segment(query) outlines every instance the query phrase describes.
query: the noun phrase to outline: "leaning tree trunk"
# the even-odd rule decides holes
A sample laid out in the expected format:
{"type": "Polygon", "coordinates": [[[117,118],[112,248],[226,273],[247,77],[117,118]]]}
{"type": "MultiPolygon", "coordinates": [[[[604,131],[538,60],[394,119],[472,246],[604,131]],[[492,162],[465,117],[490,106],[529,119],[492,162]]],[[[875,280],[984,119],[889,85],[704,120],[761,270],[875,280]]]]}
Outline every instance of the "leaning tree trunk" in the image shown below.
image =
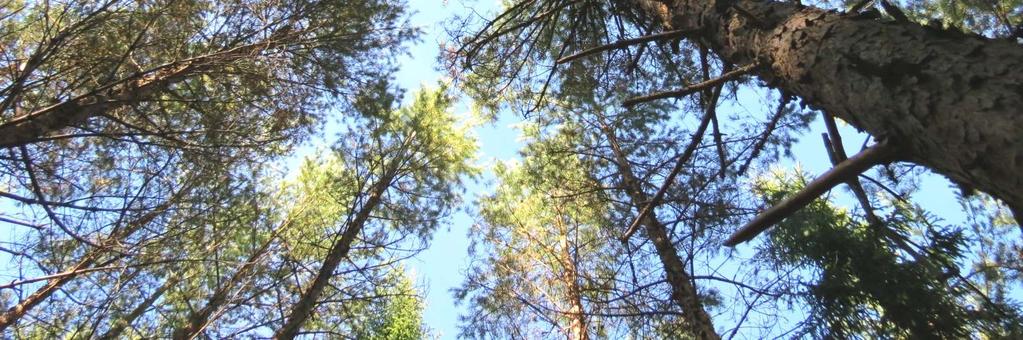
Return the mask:
{"type": "MultiPolygon", "coordinates": [[[[703,340],[715,340],[720,338],[715,329],[711,317],[705,310],[691,276],[685,269],[685,264],[677,253],[666,227],[657,217],[656,213],[652,210],[641,217],[640,223],[645,227],[647,234],[653,245],[665,271],[665,278],[671,287],[671,298],[677,305],[683,309],[683,317],[694,337],[703,340]]],[[[602,128],[610,143],[618,168],[618,173],[622,182],[622,186],[634,205],[640,206],[652,201],[642,188],[641,183],[632,170],[626,154],[621,148],[613,131],[607,125],[602,122],[602,128]]]]}
{"type": "Polygon", "coordinates": [[[901,150],[901,158],[927,167],[967,188],[976,188],[1003,200],[1018,214],[1023,208],[1023,133],[1023,47],[1014,41],[986,39],[978,36],[930,28],[907,22],[888,22],[786,2],[743,0],[660,0],[636,0],[644,10],[662,20],[661,24],[668,28],[694,31],[690,38],[713,51],[727,62],[742,65],[753,63],[759,65],[754,72],[770,86],[800,97],[812,107],[826,111],[879,139],[886,139],[901,150]]]}
{"type": "Polygon", "coordinates": [[[292,309],[284,325],[274,333],[274,339],[294,339],[299,333],[302,325],[312,316],[318,300],[327,286],[335,271],[347,256],[356,237],[371,217],[371,213],[381,204],[385,192],[391,185],[393,180],[397,174],[397,167],[399,162],[391,162],[391,166],[387,173],[377,182],[373,186],[365,203],[357,213],[340,236],[332,245],[322,265],[311,284],[303,293],[292,309]]]}

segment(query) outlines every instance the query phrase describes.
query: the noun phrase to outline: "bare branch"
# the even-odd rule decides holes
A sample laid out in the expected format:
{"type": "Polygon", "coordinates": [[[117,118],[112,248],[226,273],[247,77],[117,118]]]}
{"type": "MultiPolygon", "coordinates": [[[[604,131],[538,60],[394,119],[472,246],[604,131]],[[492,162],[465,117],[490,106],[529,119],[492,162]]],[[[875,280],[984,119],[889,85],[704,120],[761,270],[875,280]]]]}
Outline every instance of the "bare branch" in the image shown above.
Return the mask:
{"type": "Polygon", "coordinates": [[[716,106],[717,98],[720,93],[720,86],[713,91],[711,102],[699,126],[692,136],[691,141],[680,157],[660,188],[650,200],[646,202],[633,222],[620,239],[623,242],[627,242],[630,237],[637,231],[642,222],[660,202],[677,175],[695,152],[698,147],[714,113],[712,108],[716,106]]]}
{"type": "Polygon", "coordinates": [[[801,191],[761,213],[751,221],[734,233],[725,241],[725,245],[731,247],[750,240],[767,229],[783,220],[810,203],[824,193],[841,183],[846,182],[875,165],[892,161],[895,157],[894,149],[884,141],[863,151],[847,160],[840,163],[810,183],[801,191]]]}
{"type": "Polygon", "coordinates": [[[693,31],[687,30],[674,30],[630,39],[624,39],[608,44],[591,48],[571,55],[557,60],[555,64],[562,64],[605,51],[623,48],[633,45],[645,43],[653,41],[666,40],[680,37],[693,31]]]}
{"type": "Polygon", "coordinates": [[[724,74],[717,78],[709,80],[696,84],[691,85],[679,90],[666,91],[628,99],[623,102],[623,106],[632,106],[641,103],[661,99],[683,97],[718,85],[746,74],[754,70],[759,64],[752,63],[747,65],[740,67],[733,71],[724,74]]]}

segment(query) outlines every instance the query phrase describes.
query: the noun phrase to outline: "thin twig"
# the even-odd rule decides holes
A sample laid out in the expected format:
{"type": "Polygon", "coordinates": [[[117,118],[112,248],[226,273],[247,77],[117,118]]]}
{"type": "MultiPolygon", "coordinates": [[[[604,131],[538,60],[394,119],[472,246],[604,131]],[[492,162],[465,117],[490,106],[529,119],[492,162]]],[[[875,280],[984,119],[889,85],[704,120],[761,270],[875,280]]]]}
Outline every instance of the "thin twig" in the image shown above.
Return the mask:
{"type": "Polygon", "coordinates": [[[751,63],[724,74],[716,78],[688,86],[682,89],[660,92],[644,96],[636,97],[628,99],[623,102],[623,106],[632,106],[641,103],[661,99],[683,97],[718,85],[746,74],[752,71],[757,67],[758,63],[751,63]]]}
{"type": "Polygon", "coordinates": [[[676,177],[683,167],[693,155],[701,142],[712,117],[714,113],[713,109],[716,105],[721,89],[720,85],[714,89],[709,104],[708,108],[699,126],[692,136],[689,144],[680,157],[664,182],[655,194],[653,198],[646,202],[640,212],[620,239],[624,244],[638,230],[640,225],[646,217],[660,202],[668,189],[676,177]]]}
{"type": "Polygon", "coordinates": [[[776,111],[768,123],[764,132],[753,147],[751,154],[744,164],[738,170],[737,174],[741,175],[745,173],[752,163],[759,155],[763,150],[768,142],[770,137],[786,112],[785,109],[787,105],[792,99],[793,97],[787,95],[783,95],[776,111]]]}
{"type": "Polygon", "coordinates": [[[612,43],[591,48],[568,56],[557,60],[555,64],[562,64],[588,56],[610,50],[624,48],[632,45],[661,40],[665,40],[680,37],[687,33],[692,32],[691,30],[674,30],[635,38],[620,40],[612,43]]]}
{"type": "MultiPolygon", "coordinates": [[[[98,244],[78,234],[65,225],[48,204],[40,204],[43,209],[51,221],[55,224],[66,234],[78,241],[94,248],[104,249],[105,247],[98,244]]],[[[19,148],[26,172],[28,175],[33,192],[40,201],[45,202],[46,200],[45,196],[34,172],[31,159],[26,146],[22,145],[19,148]]]]}
{"type": "MultiPolygon", "coordinates": [[[[711,116],[711,121],[712,133],[715,143],[721,166],[719,173],[720,177],[724,179],[726,175],[728,164],[727,156],[724,144],[722,140],[722,135],[720,131],[719,122],[716,111],[716,96],[714,96],[713,90],[709,91],[704,91],[705,95],[704,101],[707,106],[707,111],[711,116]],[[715,97],[715,102],[707,102],[711,97],[715,97]]],[[[704,79],[710,79],[710,64],[708,58],[708,52],[706,48],[701,48],[700,51],[701,66],[704,79]]],[[[724,71],[728,71],[726,63],[724,71]]]]}

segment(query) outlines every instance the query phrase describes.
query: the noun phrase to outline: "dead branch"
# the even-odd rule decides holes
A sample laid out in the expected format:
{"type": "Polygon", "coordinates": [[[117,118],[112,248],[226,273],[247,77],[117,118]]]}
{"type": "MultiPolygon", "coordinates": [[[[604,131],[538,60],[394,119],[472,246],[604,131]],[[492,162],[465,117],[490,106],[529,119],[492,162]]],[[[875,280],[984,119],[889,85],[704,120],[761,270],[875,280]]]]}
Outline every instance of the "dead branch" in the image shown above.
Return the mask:
{"type": "Polygon", "coordinates": [[[674,98],[683,97],[718,85],[746,74],[757,68],[757,63],[752,63],[747,65],[740,67],[733,71],[728,72],[716,78],[688,86],[682,89],[660,92],[644,96],[636,97],[628,99],[623,102],[623,106],[629,107],[640,103],[667,98],[674,98]]]}
{"type": "Polygon", "coordinates": [[[725,245],[731,247],[750,240],[772,226],[778,223],[804,207],[823,194],[841,183],[847,182],[854,177],[876,165],[894,160],[895,156],[894,149],[885,142],[881,142],[840,163],[810,183],[802,190],[758,215],[751,221],[734,233],[725,241],[725,245]]]}
{"type": "Polygon", "coordinates": [[[625,39],[612,43],[591,48],[568,56],[557,60],[555,64],[564,64],[578,59],[605,51],[623,48],[633,45],[645,43],[653,41],[664,40],[680,37],[692,31],[688,30],[673,30],[671,31],[663,32],[631,39],[625,39]]]}

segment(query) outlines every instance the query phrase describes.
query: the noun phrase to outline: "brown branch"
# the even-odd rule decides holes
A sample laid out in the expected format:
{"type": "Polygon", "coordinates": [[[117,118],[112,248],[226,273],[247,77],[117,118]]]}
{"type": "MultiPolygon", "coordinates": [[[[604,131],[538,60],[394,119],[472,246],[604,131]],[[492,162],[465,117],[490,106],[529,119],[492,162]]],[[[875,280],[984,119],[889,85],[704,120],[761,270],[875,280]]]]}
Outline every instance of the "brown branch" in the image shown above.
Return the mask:
{"type": "MultiPolygon", "coordinates": [[[[712,89],[710,91],[705,91],[704,100],[707,112],[711,117],[712,134],[715,142],[718,155],[721,166],[719,173],[720,177],[724,180],[729,163],[728,163],[726,151],[720,130],[718,117],[716,111],[717,97],[712,89]],[[713,97],[713,101],[709,100],[713,97]]],[[[708,52],[706,48],[701,48],[700,51],[701,66],[704,79],[710,79],[710,65],[708,57],[708,52]]],[[[729,71],[727,63],[723,71],[729,71]]],[[[718,96],[720,93],[720,87],[718,87],[718,96]]]]}
{"type": "MultiPolygon", "coordinates": [[[[836,165],[848,158],[834,117],[826,111],[823,112],[824,122],[829,134],[822,135],[831,160],[832,164],[836,165]]],[[[847,183],[864,210],[868,222],[877,230],[884,228],[883,223],[880,218],[876,215],[868,196],[857,176],[850,179],[847,183]]]]}
{"type": "Polygon", "coordinates": [[[624,48],[633,45],[645,43],[653,41],[664,40],[680,37],[693,31],[687,30],[673,30],[631,39],[624,39],[608,44],[591,48],[568,56],[557,60],[555,64],[562,64],[588,56],[610,50],[624,48]]]}
{"type": "Polygon", "coordinates": [[[884,141],[863,151],[847,160],[840,163],[820,176],[794,195],[768,209],[757,216],[751,221],[734,233],[725,241],[725,245],[731,247],[750,240],[767,229],[785,219],[840,183],[846,182],[875,165],[892,161],[895,157],[894,149],[884,141]]]}
{"type": "Polygon", "coordinates": [[[752,163],[764,149],[771,135],[781,120],[785,113],[785,108],[792,99],[792,96],[783,95],[780,103],[775,113],[768,123],[764,133],[761,136],[753,147],[753,149],[748,159],[739,169],[737,173],[740,175],[745,173],[752,163]]]}
{"type": "Polygon", "coordinates": [[[655,194],[653,198],[646,202],[640,212],[620,239],[623,242],[627,242],[630,237],[637,231],[642,222],[660,202],[668,189],[676,177],[683,167],[693,155],[700,144],[713,115],[721,88],[719,85],[713,91],[705,114],[699,126],[692,136],[691,141],[680,157],[660,188],[655,194]]]}
{"type": "Polygon", "coordinates": [[[627,107],[641,103],[661,99],[683,97],[721,84],[725,82],[746,74],[754,70],[758,64],[752,63],[723,74],[717,78],[688,86],[682,89],[660,92],[644,96],[630,98],[624,101],[623,105],[627,107]]]}

